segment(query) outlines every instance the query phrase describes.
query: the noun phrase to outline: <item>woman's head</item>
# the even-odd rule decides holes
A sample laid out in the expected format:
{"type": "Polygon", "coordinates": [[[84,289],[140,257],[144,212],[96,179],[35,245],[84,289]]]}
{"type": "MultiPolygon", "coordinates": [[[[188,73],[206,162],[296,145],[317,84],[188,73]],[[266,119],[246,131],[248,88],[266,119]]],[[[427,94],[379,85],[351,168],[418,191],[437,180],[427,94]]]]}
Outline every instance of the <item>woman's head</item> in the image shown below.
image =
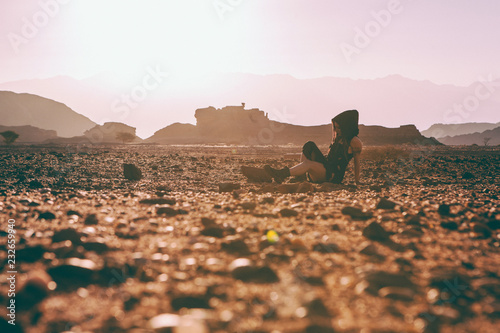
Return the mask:
{"type": "Polygon", "coordinates": [[[357,110],[348,110],[341,113],[332,119],[332,124],[337,135],[339,135],[345,139],[350,140],[359,134],[358,122],[359,120],[359,114],[357,110]]]}

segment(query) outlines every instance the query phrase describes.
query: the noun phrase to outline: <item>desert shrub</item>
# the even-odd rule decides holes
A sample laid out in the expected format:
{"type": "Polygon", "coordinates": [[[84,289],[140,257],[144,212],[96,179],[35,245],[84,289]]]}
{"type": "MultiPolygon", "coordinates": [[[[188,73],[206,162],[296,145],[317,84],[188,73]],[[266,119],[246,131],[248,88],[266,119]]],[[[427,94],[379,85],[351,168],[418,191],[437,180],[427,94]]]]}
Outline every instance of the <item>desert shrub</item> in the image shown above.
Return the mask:
{"type": "Polygon", "coordinates": [[[1,132],[0,135],[4,138],[4,142],[8,145],[9,145],[15,142],[19,136],[20,135],[13,131],[3,131],[5,132],[1,132]]]}

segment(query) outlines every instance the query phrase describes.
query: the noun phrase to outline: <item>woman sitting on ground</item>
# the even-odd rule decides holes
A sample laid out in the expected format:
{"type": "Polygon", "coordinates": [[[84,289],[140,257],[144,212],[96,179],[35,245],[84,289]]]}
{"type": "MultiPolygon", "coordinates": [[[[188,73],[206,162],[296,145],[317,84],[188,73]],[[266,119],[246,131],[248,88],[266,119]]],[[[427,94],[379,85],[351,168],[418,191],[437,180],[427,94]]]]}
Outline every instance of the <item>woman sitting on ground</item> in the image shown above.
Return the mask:
{"type": "Polygon", "coordinates": [[[359,134],[358,123],[359,115],[357,110],[349,110],[343,112],[332,119],[332,142],[328,153],[325,157],[314,142],[310,141],[303,146],[301,158],[301,163],[290,168],[286,167],[282,169],[275,169],[268,165],[264,167],[266,171],[276,182],[280,183],[290,176],[298,176],[306,174],[309,180],[316,183],[320,183],[326,181],[339,184],[342,182],[347,167],[350,160],[354,157],[354,171],[356,184],[360,184],[360,154],[362,150],[362,141],[356,136],[359,134]]]}

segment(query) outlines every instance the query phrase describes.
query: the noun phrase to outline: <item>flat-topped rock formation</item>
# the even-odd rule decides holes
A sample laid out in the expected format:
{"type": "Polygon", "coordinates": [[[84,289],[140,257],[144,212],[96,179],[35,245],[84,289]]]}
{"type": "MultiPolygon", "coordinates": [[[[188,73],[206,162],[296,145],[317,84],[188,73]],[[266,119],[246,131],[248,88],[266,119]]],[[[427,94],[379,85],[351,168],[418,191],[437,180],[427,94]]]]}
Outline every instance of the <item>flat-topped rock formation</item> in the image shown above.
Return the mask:
{"type": "Polygon", "coordinates": [[[206,138],[223,139],[240,142],[253,135],[262,128],[269,126],[270,121],[267,114],[258,109],[252,109],[246,110],[243,102],[241,106],[227,106],[221,109],[217,109],[213,107],[195,110],[195,116],[197,120],[197,127],[200,135],[206,138]]]}
{"type": "MultiPolygon", "coordinates": [[[[156,132],[153,136],[144,141],[148,143],[171,144],[206,143],[247,144],[251,145],[296,144],[300,145],[310,140],[322,144],[330,144],[332,131],[331,125],[303,126],[288,124],[270,120],[267,113],[258,109],[245,109],[245,103],[240,106],[229,106],[219,109],[212,107],[197,109],[195,115],[197,122],[196,126],[187,124],[173,124],[156,132]]],[[[405,125],[398,128],[388,128],[380,126],[372,126],[360,125],[360,138],[367,145],[410,144],[440,144],[437,140],[424,137],[414,125],[405,125]]]]}

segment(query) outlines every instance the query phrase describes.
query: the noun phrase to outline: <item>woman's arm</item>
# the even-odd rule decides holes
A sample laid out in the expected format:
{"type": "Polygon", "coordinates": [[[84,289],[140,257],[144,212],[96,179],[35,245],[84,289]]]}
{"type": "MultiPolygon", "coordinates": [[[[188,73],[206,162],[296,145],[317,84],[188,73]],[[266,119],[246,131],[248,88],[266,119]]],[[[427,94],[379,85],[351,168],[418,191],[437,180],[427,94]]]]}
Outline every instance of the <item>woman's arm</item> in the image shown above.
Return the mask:
{"type": "Polygon", "coordinates": [[[354,157],[354,162],[355,180],[356,184],[360,184],[360,154],[355,154],[354,157]]]}
{"type": "Polygon", "coordinates": [[[351,143],[351,147],[354,157],[354,166],[355,180],[356,184],[360,184],[360,156],[362,149],[362,143],[360,139],[356,137],[352,139],[351,143]]]}

